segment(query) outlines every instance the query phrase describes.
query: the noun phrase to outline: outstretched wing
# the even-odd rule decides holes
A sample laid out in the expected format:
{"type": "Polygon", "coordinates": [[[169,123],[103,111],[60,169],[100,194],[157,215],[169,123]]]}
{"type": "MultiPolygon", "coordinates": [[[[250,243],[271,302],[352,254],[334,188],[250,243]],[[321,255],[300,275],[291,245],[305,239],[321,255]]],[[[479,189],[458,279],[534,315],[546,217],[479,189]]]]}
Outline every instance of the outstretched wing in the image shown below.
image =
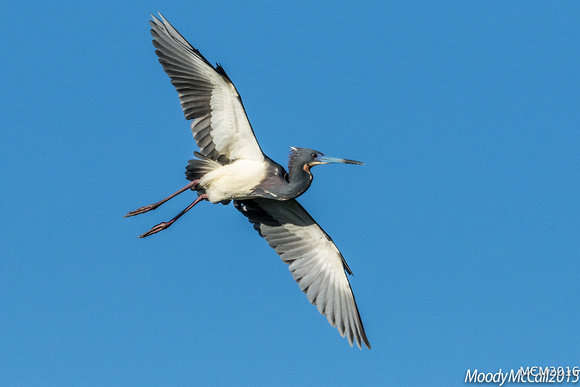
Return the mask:
{"type": "Polygon", "coordinates": [[[345,272],[351,273],[342,255],[332,240],[295,199],[284,201],[265,199],[233,201],[236,208],[249,219],[256,229],[289,267],[293,277],[312,304],[316,305],[320,313],[326,316],[330,324],[336,326],[342,337],[346,335],[351,346],[354,340],[360,349],[363,342],[370,349],[371,347],[366,335],[350,284],[345,272]]]}
{"type": "Polygon", "coordinates": [[[178,93],[182,108],[186,119],[194,119],[191,126],[194,137],[201,153],[224,164],[240,159],[262,160],[264,155],[256,139],[237,90],[221,66],[214,67],[202,56],[200,52],[188,43],[180,34],[161,14],[161,21],[153,16],[150,22],[154,45],[160,62],[178,93]]]}

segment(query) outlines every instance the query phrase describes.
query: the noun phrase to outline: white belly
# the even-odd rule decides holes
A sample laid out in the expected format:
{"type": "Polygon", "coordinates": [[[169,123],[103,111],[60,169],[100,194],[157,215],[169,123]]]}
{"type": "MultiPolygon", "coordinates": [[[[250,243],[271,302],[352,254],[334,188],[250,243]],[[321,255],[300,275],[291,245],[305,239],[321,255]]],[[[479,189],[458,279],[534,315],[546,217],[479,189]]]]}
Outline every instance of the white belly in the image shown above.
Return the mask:
{"type": "Polygon", "coordinates": [[[266,172],[266,164],[264,160],[238,160],[230,164],[218,168],[208,173],[201,178],[199,185],[204,188],[210,202],[215,203],[225,200],[247,198],[252,189],[260,183],[265,178],[266,172]]]}

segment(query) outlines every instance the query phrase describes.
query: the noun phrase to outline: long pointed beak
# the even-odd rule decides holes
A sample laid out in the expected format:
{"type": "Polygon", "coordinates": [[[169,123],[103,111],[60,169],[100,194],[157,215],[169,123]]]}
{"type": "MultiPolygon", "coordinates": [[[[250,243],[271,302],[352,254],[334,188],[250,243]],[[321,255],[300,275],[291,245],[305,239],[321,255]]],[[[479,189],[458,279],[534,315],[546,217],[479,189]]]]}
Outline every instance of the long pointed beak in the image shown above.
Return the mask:
{"type": "Polygon", "coordinates": [[[318,161],[322,164],[347,164],[364,165],[364,163],[362,162],[357,161],[348,159],[343,159],[330,157],[326,156],[321,156],[323,157],[318,157],[317,160],[318,161]]]}

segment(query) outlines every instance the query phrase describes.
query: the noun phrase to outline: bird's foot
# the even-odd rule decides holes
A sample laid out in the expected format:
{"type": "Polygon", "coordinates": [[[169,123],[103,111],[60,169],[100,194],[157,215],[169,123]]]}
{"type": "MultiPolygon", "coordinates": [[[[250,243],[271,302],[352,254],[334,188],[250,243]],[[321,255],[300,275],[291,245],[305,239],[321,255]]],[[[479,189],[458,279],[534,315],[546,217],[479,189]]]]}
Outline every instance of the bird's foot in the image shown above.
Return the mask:
{"type": "Polygon", "coordinates": [[[141,207],[133,211],[128,212],[124,217],[129,217],[144,213],[155,209],[159,206],[157,205],[152,205],[149,205],[141,207]]]}
{"type": "Polygon", "coordinates": [[[171,221],[167,222],[163,222],[153,227],[148,231],[141,235],[137,237],[139,238],[144,238],[157,233],[169,227],[173,222],[174,221],[171,221]]]}

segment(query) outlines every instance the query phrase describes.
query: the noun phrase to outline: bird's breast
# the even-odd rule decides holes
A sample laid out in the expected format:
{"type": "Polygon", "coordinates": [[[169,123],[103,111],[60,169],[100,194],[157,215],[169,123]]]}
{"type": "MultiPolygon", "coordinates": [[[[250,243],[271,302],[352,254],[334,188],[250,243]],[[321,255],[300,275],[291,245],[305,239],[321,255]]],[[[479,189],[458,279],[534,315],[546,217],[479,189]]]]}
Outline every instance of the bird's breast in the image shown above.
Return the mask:
{"type": "Polygon", "coordinates": [[[209,200],[213,203],[216,203],[225,200],[248,198],[252,190],[263,181],[267,173],[267,165],[265,160],[237,160],[232,163],[223,166],[211,171],[202,177],[200,181],[200,186],[204,188],[209,200]]]}

